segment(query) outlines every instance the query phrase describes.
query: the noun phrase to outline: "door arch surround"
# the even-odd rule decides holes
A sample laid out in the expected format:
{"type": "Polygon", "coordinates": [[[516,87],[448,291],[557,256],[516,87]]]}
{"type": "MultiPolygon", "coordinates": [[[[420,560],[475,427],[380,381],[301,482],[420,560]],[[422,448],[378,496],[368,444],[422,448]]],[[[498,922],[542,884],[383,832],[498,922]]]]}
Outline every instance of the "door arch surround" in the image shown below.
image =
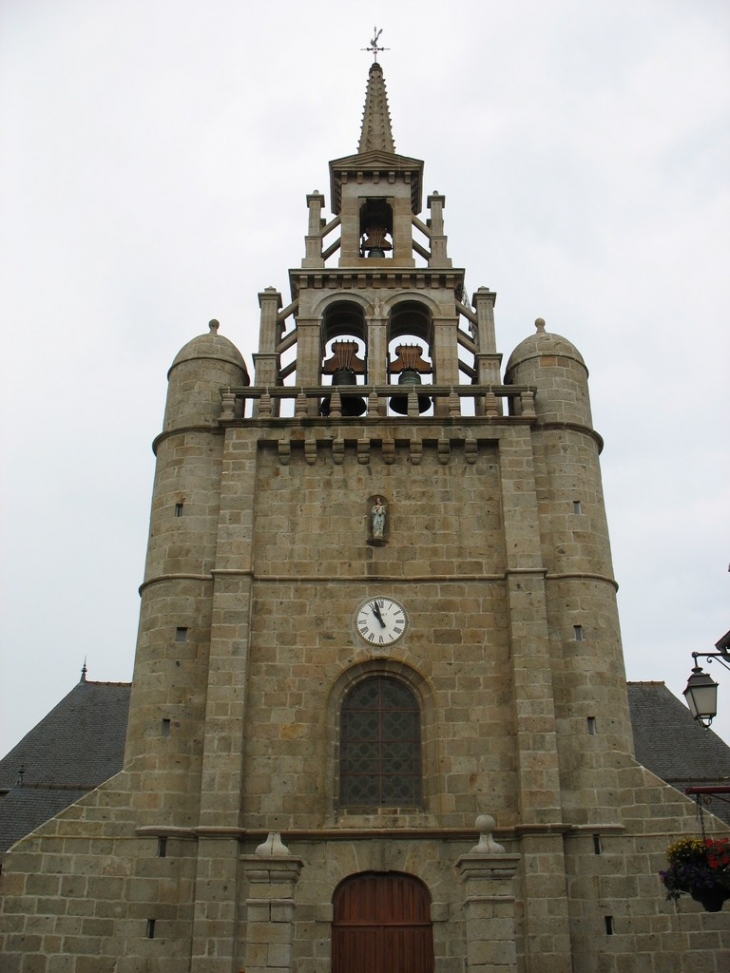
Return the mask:
{"type": "Polygon", "coordinates": [[[336,887],[333,897],[332,955],[332,973],[434,973],[433,929],[430,914],[430,895],[424,883],[413,875],[397,872],[364,872],[347,877],[336,887]]]}

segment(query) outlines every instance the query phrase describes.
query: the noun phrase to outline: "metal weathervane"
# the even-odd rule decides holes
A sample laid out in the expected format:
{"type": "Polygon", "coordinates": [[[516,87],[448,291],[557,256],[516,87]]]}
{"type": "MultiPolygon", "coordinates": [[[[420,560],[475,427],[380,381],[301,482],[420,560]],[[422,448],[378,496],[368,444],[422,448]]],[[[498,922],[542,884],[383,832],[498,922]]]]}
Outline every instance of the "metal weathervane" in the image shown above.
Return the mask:
{"type": "Polygon", "coordinates": [[[360,50],[371,52],[374,56],[374,59],[377,63],[378,57],[378,53],[391,49],[379,46],[378,42],[383,29],[378,30],[376,26],[372,29],[374,33],[369,46],[360,50]]]}

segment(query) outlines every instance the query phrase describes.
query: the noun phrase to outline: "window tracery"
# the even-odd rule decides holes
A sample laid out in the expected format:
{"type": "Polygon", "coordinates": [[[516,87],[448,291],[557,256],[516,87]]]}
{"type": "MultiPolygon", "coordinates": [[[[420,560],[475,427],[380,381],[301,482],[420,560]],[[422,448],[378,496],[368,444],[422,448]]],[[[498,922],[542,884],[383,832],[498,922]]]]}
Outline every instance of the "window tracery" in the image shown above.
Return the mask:
{"type": "Polygon", "coordinates": [[[358,682],[343,699],[340,718],[340,805],[346,807],[413,807],[422,805],[421,711],[416,695],[407,685],[392,676],[375,675],[358,682]]]}

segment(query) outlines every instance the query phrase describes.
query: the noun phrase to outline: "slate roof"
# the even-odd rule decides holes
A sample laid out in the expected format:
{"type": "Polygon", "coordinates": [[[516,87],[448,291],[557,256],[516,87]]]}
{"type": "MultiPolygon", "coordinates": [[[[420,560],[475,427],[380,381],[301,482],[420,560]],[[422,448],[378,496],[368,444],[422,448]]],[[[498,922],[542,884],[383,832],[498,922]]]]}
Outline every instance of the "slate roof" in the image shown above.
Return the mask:
{"type": "Polygon", "coordinates": [[[0,762],[0,852],[119,771],[122,767],[131,687],[129,683],[88,682],[82,679],[0,762]]]}
{"type": "MultiPolygon", "coordinates": [[[[663,682],[630,682],[627,687],[637,760],[653,773],[681,791],[690,786],[730,785],[730,747],[710,729],[705,729],[694,721],[687,706],[671,693],[663,682]]],[[[704,800],[703,807],[730,824],[730,793],[722,796],[704,800]]]]}

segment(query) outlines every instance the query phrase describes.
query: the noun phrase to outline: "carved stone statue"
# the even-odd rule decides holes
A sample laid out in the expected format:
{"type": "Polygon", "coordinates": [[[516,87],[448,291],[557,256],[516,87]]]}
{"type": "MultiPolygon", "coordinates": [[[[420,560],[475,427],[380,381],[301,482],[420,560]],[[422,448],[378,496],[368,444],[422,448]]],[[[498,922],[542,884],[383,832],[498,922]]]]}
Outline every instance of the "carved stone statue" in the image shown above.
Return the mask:
{"type": "Polygon", "coordinates": [[[371,512],[372,535],[374,539],[383,539],[387,512],[386,508],[381,497],[377,497],[371,512]]]}

